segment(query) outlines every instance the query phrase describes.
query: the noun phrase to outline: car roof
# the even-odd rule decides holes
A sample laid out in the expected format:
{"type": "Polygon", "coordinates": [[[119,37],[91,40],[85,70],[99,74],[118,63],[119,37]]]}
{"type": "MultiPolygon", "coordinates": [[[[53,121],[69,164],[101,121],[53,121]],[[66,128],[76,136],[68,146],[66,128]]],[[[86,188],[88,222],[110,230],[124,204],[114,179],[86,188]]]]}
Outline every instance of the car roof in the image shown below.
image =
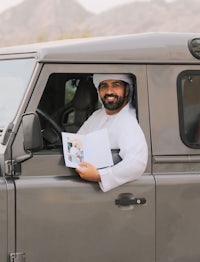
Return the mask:
{"type": "Polygon", "coordinates": [[[123,35],[119,36],[97,37],[74,39],[60,40],[51,42],[47,42],[0,48],[0,59],[5,59],[6,56],[11,56],[27,55],[36,57],[39,62],[59,62],[100,63],[177,63],[199,63],[199,60],[192,55],[188,47],[188,43],[191,39],[200,38],[200,34],[192,33],[142,33],[144,34],[123,35]]]}

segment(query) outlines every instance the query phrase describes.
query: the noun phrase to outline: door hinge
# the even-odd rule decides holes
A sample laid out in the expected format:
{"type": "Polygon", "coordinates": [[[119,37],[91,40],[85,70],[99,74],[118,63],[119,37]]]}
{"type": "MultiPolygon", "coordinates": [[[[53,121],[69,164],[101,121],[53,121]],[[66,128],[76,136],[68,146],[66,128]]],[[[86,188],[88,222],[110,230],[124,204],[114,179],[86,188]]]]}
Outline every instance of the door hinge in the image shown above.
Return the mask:
{"type": "Polygon", "coordinates": [[[14,171],[15,167],[14,169],[15,164],[14,160],[8,160],[6,161],[5,162],[5,174],[10,176],[13,175],[14,175],[14,171]]]}
{"type": "Polygon", "coordinates": [[[12,253],[10,254],[10,258],[9,262],[25,262],[26,261],[25,257],[25,253],[21,252],[17,253],[12,253]]]}
{"type": "Polygon", "coordinates": [[[11,176],[17,176],[21,174],[21,167],[20,163],[15,162],[17,161],[11,160],[6,160],[5,163],[5,174],[11,176]]]}

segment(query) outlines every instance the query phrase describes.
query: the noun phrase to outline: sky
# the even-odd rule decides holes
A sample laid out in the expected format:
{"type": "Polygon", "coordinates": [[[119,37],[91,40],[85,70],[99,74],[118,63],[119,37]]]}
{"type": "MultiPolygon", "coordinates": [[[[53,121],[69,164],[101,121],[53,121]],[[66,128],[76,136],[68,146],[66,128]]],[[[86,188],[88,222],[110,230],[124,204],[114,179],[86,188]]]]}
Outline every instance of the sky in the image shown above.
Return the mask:
{"type": "MultiPolygon", "coordinates": [[[[110,8],[123,4],[128,3],[135,1],[149,1],[147,0],[75,0],[78,2],[85,8],[90,11],[95,13],[99,13],[107,10],[110,8]]],[[[0,12],[1,12],[22,2],[27,0],[0,0],[0,12]]]]}
{"type": "MultiPolygon", "coordinates": [[[[100,13],[104,11],[106,11],[111,8],[117,6],[128,3],[130,3],[135,1],[139,2],[146,1],[152,1],[150,0],[74,0],[80,3],[83,7],[89,11],[96,13],[100,13]]],[[[0,12],[4,11],[9,8],[14,6],[26,0],[0,0],[0,12]]],[[[170,2],[174,0],[166,0],[166,2],[170,2]]]]}
{"type": "MultiPolygon", "coordinates": [[[[78,2],[88,10],[95,13],[99,13],[107,10],[112,7],[121,5],[127,3],[134,2],[135,0],[75,0],[78,2]]],[[[136,0],[138,1],[149,1],[147,0],[136,0]]]]}
{"type": "Polygon", "coordinates": [[[18,4],[19,3],[23,1],[21,0],[0,0],[0,12],[1,12],[7,9],[8,8],[18,4]]]}

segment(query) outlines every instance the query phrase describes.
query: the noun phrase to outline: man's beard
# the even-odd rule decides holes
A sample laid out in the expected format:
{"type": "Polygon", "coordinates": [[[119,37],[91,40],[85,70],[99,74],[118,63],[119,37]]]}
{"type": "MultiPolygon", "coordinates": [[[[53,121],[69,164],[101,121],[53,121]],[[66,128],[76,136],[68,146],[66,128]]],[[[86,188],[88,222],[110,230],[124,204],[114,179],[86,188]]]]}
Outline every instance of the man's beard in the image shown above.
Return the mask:
{"type": "Polygon", "coordinates": [[[108,94],[110,95],[106,95],[101,99],[103,104],[105,108],[105,109],[109,110],[113,111],[111,110],[116,110],[121,108],[125,101],[125,96],[121,97],[118,96],[113,94],[108,94]],[[110,98],[108,97],[112,97],[116,99],[113,101],[108,101],[107,98],[110,98]]]}

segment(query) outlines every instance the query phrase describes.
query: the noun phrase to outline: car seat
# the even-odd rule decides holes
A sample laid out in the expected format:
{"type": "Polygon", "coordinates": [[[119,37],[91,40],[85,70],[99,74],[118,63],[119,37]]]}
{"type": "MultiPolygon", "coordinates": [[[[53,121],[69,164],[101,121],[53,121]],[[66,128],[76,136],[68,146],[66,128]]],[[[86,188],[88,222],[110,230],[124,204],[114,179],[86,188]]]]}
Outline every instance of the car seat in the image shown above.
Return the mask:
{"type": "Polygon", "coordinates": [[[72,100],[69,104],[66,105],[61,114],[61,126],[63,127],[64,131],[69,132],[76,133],[81,126],[98,106],[98,96],[97,91],[92,81],[92,77],[87,79],[81,79],[79,83],[76,91],[74,96],[72,100]]]}

